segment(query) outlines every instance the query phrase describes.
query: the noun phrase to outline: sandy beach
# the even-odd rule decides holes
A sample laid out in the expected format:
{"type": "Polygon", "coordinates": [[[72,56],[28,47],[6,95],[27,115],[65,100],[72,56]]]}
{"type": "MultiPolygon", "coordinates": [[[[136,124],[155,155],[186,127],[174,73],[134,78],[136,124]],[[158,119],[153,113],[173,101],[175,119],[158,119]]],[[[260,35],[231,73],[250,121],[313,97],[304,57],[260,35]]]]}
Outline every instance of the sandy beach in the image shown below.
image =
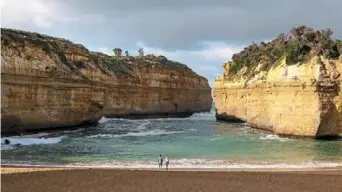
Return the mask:
{"type": "Polygon", "coordinates": [[[122,192],[141,191],[174,191],[178,192],[201,191],[248,191],[259,192],[275,191],[279,192],[298,191],[321,191],[338,192],[342,191],[342,169],[300,169],[299,171],[286,169],[264,169],[260,170],[256,169],[248,170],[237,169],[231,170],[175,170],[163,171],[153,170],[104,169],[88,168],[33,168],[1,167],[1,174],[2,184],[0,189],[4,192],[15,192],[20,191],[33,192],[43,192],[48,191],[52,192],[69,191],[95,191],[99,192],[118,191],[122,192]]]}

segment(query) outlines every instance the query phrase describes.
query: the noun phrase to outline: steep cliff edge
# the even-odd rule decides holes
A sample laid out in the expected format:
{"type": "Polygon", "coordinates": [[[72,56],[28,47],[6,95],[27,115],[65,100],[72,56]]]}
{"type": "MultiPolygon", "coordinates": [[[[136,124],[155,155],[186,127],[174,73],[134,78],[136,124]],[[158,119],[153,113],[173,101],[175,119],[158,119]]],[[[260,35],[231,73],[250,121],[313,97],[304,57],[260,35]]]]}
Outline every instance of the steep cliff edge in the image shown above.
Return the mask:
{"type": "Polygon", "coordinates": [[[39,129],[69,126],[97,122],[102,116],[111,117],[131,117],[170,116],[189,116],[194,112],[210,111],[212,103],[211,92],[207,79],[198,75],[186,66],[177,62],[173,62],[162,56],[147,55],[134,57],[130,56],[109,56],[101,53],[91,52],[81,45],[73,43],[67,40],[29,32],[1,28],[1,111],[2,133],[18,132],[25,130],[39,129]]]}
{"type": "Polygon", "coordinates": [[[216,116],[218,120],[237,121],[242,120],[254,127],[271,131],[283,135],[304,136],[318,138],[337,136],[342,133],[342,100],[341,83],[342,63],[342,45],[341,41],[331,39],[332,31],[328,30],[315,31],[304,26],[300,26],[291,30],[288,35],[281,34],[273,41],[266,43],[256,43],[246,48],[241,52],[233,56],[232,61],[224,64],[224,75],[215,79],[214,92],[214,99],[216,107],[216,116]]]}

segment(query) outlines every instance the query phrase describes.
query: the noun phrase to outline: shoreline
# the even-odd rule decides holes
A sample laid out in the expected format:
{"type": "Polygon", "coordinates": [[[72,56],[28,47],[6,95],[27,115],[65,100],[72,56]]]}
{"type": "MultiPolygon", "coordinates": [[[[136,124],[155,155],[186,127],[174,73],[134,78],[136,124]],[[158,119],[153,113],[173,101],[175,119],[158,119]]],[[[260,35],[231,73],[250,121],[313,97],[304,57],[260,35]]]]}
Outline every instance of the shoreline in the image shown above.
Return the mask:
{"type": "MultiPolygon", "coordinates": [[[[169,168],[173,170],[267,170],[269,169],[290,170],[319,169],[342,169],[342,161],[335,162],[331,161],[332,162],[304,162],[297,164],[295,163],[291,164],[276,162],[268,164],[261,163],[247,163],[237,162],[230,164],[223,164],[209,165],[205,164],[187,165],[182,165],[175,163],[170,164],[169,168]]],[[[38,163],[34,164],[26,163],[1,163],[0,165],[1,167],[34,168],[79,168],[92,169],[96,168],[107,169],[127,169],[152,170],[157,168],[157,164],[150,162],[144,162],[147,164],[137,164],[127,162],[121,165],[117,164],[105,164],[107,163],[99,164],[46,164],[38,163]]]]}
{"type": "Polygon", "coordinates": [[[33,171],[36,170],[44,171],[55,170],[109,170],[132,171],[147,171],[158,172],[162,171],[173,172],[328,172],[326,171],[340,172],[342,175],[342,166],[330,167],[321,167],[299,168],[169,168],[169,170],[165,170],[165,167],[159,170],[156,165],[156,168],[128,168],[106,167],[98,167],[76,166],[53,166],[39,165],[35,166],[25,165],[0,165],[2,175],[4,169],[6,173],[10,173],[14,170],[24,172],[27,170],[33,171]]]}

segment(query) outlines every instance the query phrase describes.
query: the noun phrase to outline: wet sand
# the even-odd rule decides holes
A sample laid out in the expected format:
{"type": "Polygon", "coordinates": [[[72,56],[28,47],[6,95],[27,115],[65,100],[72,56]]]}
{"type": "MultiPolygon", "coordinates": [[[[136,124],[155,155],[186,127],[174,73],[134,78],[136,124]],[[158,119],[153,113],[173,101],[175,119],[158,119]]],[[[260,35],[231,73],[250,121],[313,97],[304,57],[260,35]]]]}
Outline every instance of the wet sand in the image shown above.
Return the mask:
{"type": "Polygon", "coordinates": [[[202,191],[208,191],[212,192],[219,191],[245,191],[262,192],[314,191],[342,192],[342,168],[330,169],[250,169],[244,170],[240,169],[204,170],[178,170],[160,171],[152,169],[141,170],[117,169],[97,169],[93,168],[89,169],[81,168],[31,168],[1,167],[1,191],[6,192],[26,191],[27,192],[52,192],[94,191],[101,192],[116,191],[123,192],[140,191],[144,192],[155,191],[172,191],[179,192],[202,191]]]}

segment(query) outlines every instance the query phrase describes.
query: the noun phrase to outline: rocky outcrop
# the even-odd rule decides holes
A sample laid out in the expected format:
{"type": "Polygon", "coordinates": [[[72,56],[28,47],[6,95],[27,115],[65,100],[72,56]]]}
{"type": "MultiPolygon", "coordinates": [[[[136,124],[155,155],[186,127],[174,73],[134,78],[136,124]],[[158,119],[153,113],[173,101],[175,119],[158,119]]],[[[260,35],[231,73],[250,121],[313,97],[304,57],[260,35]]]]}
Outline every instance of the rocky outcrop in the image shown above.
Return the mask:
{"type": "MultiPolygon", "coordinates": [[[[320,138],[331,137],[338,137],[342,132],[342,95],[341,88],[342,56],[329,57],[322,54],[313,54],[314,46],[311,46],[311,51],[306,54],[307,58],[290,64],[288,58],[291,52],[285,51],[277,60],[270,64],[263,59],[258,60],[256,65],[239,65],[236,61],[241,61],[241,54],[245,54],[246,50],[235,57],[235,62],[229,62],[224,64],[224,75],[216,79],[214,87],[214,97],[217,119],[229,121],[243,121],[254,127],[271,131],[281,135],[291,135],[320,138]]],[[[279,47],[277,40],[270,42],[271,45],[257,45],[261,47],[265,46],[266,50],[271,47],[273,43],[279,47]]],[[[251,53],[255,53],[256,49],[254,45],[254,50],[248,53],[246,57],[251,57],[251,53]]],[[[294,43],[289,39],[287,44],[294,43]]]]}
{"type": "Polygon", "coordinates": [[[128,56],[109,56],[101,53],[91,52],[81,45],[73,43],[67,40],[34,33],[8,29],[1,29],[2,34],[1,45],[1,111],[2,133],[7,133],[28,130],[63,127],[97,122],[102,116],[111,117],[124,117],[131,118],[170,116],[189,116],[195,112],[210,111],[212,102],[211,91],[207,79],[198,75],[185,65],[171,61],[164,57],[151,55],[134,57],[128,56]]]}

